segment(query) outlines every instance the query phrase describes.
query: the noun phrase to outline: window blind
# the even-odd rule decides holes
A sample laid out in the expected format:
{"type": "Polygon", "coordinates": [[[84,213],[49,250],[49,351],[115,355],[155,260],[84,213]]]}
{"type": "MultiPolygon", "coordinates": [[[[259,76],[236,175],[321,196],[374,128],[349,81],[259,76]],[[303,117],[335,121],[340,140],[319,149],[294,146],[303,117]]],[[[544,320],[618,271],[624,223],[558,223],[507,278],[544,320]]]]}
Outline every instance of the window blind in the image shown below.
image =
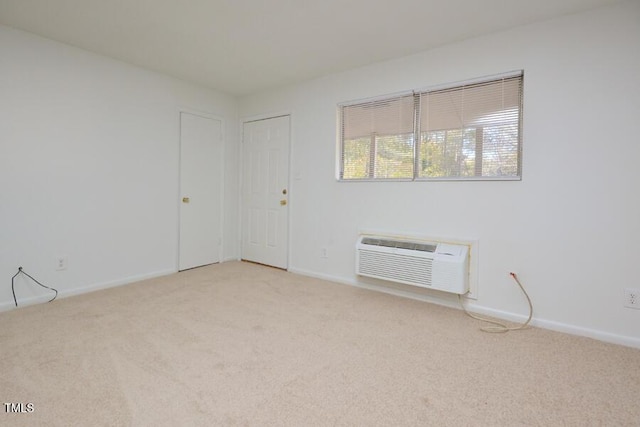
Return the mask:
{"type": "Polygon", "coordinates": [[[339,179],[344,180],[402,179],[407,180],[469,179],[519,179],[521,171],[522,72],[430,90],[425,90],[347,104],[340,106],[340,160],[339,179]]]}
{"type": "Polygon", "coordinates": [[[415,120],[414,95],[410,94],[349,105],[342,106],[341,131],[341,179],[393,179],[397,178],[412,179],[414,175],[414,124],[415,120]]]}
{"type": "Polygon", "coordinates": [[[430,91],[419,93],[418,107],[420,120],[419,131],[419,149],[417,150],[418,178],[455,178],[476,177],[481,178],[518,177],[520,173],[520,127],[522,88],[522,75],[499,79],[434,91],[430,91]]]}

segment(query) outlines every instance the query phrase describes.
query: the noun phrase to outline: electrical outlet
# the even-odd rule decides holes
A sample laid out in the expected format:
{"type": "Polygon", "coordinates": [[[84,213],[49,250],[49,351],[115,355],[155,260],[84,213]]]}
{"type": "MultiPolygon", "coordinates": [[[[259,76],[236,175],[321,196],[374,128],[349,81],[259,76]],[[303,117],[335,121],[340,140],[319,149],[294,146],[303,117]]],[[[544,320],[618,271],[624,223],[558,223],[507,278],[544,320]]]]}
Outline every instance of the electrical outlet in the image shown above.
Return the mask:
{"type": "Polygon", "coordinates": [[[56,258],[56,270],[60,271],[62,270],[66,270],[67,268],[67,257],[65,256],[59,256],[57,257],[56,258]]]}
{"type": "Polygon", "coordinates": [[[626,288],[624,291],[624,303],[625,307],[636,309],[640,309],[640,289],[626,288]]]}
{"type": "Polygon", "coordinates": [[[328,248],[324,247],[322,248],[321,249],[321,258],[328,258],[328,248]]]}

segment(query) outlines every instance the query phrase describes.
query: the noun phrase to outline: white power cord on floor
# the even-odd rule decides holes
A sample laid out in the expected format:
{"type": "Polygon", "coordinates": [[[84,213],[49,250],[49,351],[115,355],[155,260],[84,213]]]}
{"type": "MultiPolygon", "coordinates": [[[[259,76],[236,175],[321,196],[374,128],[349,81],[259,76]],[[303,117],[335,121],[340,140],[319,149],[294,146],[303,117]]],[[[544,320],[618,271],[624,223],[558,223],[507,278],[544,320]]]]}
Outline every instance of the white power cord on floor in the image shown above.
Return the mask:
{"type": "Polygon", "coordinates": [[[533,308],[531,300],[529,296],[515,273],[509,272],[510,276],[514,279],[524,294],[529,304],[529,317],[523,324],[516,326],[510,327],[505,324],[495,320],[481,317],[468,312],[463,303],[460,294],[458,298],[461,306],[465,313],[471,318],[492,324],[494,326],[487,326],[480,328],[481,331],[489,333],[504,333],[511,331],[525,329],[531,321],[533,313],[533,308]]]}

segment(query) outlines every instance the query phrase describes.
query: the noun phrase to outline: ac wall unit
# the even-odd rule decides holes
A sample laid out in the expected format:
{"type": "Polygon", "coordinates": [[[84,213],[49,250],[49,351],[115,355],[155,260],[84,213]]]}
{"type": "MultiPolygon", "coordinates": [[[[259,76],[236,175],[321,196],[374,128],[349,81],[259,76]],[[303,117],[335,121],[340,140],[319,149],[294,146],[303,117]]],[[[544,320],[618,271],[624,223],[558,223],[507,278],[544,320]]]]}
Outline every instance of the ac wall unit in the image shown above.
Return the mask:
{"type": "Polygon", "coordinates": [[[459,294],[466,294],[469,290],[468,272],[469,268],[469,246],[439,242],[425,242],[405,240],[398,240],[386,237],[360,235],[356,247],[356,273],[359,275],[416,286],[459,294]]]}

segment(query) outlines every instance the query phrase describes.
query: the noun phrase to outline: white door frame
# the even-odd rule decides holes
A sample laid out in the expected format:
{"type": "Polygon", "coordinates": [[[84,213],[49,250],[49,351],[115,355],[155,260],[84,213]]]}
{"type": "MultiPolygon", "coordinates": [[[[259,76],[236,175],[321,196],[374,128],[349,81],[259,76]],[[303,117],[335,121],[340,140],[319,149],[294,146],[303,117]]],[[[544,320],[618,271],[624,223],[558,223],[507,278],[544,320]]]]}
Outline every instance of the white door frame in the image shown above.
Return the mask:
{"type": "Polygon", "coordinates": [[[208,112],[187,107],[179,107],[177,117],[178,123],[177,130],[178,145],[177,148],[177,166],[178,174],[177,178],[178,182],[177,189],[177,193],[175,198],[176,202],[177,216],[175,250],[175,272],[180,271],[180,240],[181,212],[181,206],[182,202],[181,197],[181,171],[181,114],[184,113],[190,114],[208,119],[216,120],[220,122],[222,163],[221,186],[220,205],[221,209],[220,218],[220,262],[224,261],[225,234],[224,232],[225,210],[225,197],[226,187],[225,174],[226,142],[225,119],[221,117],[208,112]]]}
{"type": "Polygon", "coordinates": [[[288,110],[279,112],[254,115],[241,118],[239,125],[239,134],[238,156],[240,160],[238,169],[239,185],[239,190],[238,211],[240,219],[238,226],[238,239],[239,245],[238,249],[239,253],[238,260],[242,260],[242,249],[243,229],[244,225],[242,219],[243,207],[242,193],[245,185],[243,174],[246,159],[243,158],[244,146],[244,128],[246,123],[262,120],[273,119],[285,116],[289,116],[289,136],[288,159],[288,171],[287,182],[289,211],[287,221],[287,272],[291,267],[291,208],[292,193],[294,194],[292,175],[293,145],[294,134],[293,129],[293,113],[288,110]]]}

